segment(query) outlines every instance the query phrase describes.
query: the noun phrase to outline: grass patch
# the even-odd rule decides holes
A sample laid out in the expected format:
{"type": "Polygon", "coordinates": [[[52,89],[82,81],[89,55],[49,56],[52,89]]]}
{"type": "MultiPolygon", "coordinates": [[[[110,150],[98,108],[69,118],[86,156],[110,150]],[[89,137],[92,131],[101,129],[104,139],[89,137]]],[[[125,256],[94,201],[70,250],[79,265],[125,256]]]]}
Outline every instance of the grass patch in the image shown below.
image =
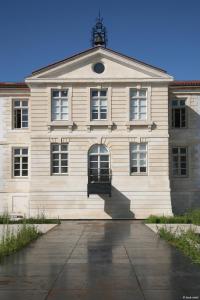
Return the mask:
{"type": "Polygon", "coordinates": [[[172,245],[176,247],[182,251],[186,256],[190,257],[193,262],[196,263],[200,264],[200,236],[197,234],[192,230],[191,229],[186,232],[182,231],[179,236],[177,235],[170,230],[165,228],[166,227],[161,227],[158,232],[161,238],[165,239],[166,240],[172,245]]]}
{"type": "Polygon", "coordinates": [[[149,218],[147,218],[145,222],[151,224],[149,223],[162,224],[191,224],[200,225],[200,209],[195,209],[197,210],[193,210],[189,211],[183,215],[173,216],[168,217],[166,216],[160,216],[150,215],[149,218]]]}
{"type": "Polygon", "coordinates": [[[0,242],[0,259],[6,256],[16,252],[24,247],[32,241],[39,237],[42,234],[34,227],[36,226],[24,224],[21,227],[20,226],[15,234],[13,230],[9,229],[8,225],[4,225],[4,229],[3,236],[0,242]]]}
{"type": "Polygon", "coordinates": [[[11,216],[8,215],[10,214],[2,214],[4,215],[0,215],[0,224],[59,224],[61,223],[59,218],[57,219],[47,219],[43,214],[36,217],[29,218],[25,218],[16,220],[12,220],[11,216]]]}

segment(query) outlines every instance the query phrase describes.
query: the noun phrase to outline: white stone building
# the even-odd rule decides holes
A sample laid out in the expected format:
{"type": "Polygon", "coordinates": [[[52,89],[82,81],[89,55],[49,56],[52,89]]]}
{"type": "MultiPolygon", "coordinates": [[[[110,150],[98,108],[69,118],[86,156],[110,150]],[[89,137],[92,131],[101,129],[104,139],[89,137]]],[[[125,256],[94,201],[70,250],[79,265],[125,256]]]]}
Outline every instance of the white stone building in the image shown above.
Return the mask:
{"type": "Polygon", "coordinates": [[[199,206],[200,182],[200,133],[200,81],[177,82],[163,70],[152,66],[104,47],[99,42],[88,50],[33,72],[23,83],[0,83],[0,212],[14,212],[31,216],[43,213],[47,216],[71,219],[146,218],[151,214],[163,214],[182,213],[186,208],[199,206]]]}

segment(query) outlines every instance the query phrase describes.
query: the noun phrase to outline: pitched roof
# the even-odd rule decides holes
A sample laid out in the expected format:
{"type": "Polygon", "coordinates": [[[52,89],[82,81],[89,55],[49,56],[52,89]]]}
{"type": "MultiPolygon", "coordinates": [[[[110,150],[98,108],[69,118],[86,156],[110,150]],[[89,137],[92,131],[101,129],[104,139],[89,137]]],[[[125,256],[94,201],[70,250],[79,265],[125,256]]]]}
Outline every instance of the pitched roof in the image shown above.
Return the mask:
{"type": "Polygon", "coordinates": [[[67,62],[76,58],[79,56],[95,51],[97,49],[102,49],[108,52],[119,55],[120,56],[141,64],[145,66],[150,67],[161,72],[167,73],[166,71],[160,68],[156,67],[144,62],[134,58],[128,56],[120,53],[111,49],[102,47],[100,46],[96,46],[98,47],[90,48],[82,52],[76,54],[72,56],[66,58],[62,60],[58,61],[55,62],[46,66],[36,70],[32,72],[32,75],[35,75],[41,72],[52,68],[53,67],[58,66],[63,63],[66,62],[67,62]]]}
{"type": "Polygon", "coordinates": [[[170,86],[173,87],[193,87],[200,86],[200,80],[191,80],[187,81],[174,81],[170,83],[170,86]]]}
{"type": "Polygon", "coordinates": [[[28,85],[24,82],[0,82],[0,90],[1,88],[5,88],[20,89],[29,89],[28,85]]]}

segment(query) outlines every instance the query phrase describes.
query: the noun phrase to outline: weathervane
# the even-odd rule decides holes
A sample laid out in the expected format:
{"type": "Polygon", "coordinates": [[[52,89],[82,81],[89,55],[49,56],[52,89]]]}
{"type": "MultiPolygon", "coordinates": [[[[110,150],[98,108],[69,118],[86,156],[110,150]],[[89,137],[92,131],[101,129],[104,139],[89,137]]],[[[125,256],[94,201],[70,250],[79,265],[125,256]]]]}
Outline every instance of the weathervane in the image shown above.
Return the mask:
{"type": "Polygon", "coordinates": [[[92,47],[101,46],[106,48],[108,40],[107,39],[107,32],[106,28],[103,24],[103,18],[101,17],[100,10],[99,11],[99,15],[96,21],[96,23],[94,27],[92,29],[92,39],[91,41],[92,47]]]}

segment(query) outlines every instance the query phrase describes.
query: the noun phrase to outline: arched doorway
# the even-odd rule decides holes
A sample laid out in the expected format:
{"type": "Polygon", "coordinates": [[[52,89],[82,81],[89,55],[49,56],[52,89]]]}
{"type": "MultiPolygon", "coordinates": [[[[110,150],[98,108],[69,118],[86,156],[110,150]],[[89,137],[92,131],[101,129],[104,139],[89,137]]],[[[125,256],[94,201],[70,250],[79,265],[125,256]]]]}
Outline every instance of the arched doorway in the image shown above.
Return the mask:
{"type": "Polygon", "coordinates": [[[110,160],[110,155],[108,150],[106,146],[102,144],[96,144],[92,146],[91,147],[88,152],[88,197],[90,193],[91,194],[107,194],[111,195],[111,181],[110,160]]]}

